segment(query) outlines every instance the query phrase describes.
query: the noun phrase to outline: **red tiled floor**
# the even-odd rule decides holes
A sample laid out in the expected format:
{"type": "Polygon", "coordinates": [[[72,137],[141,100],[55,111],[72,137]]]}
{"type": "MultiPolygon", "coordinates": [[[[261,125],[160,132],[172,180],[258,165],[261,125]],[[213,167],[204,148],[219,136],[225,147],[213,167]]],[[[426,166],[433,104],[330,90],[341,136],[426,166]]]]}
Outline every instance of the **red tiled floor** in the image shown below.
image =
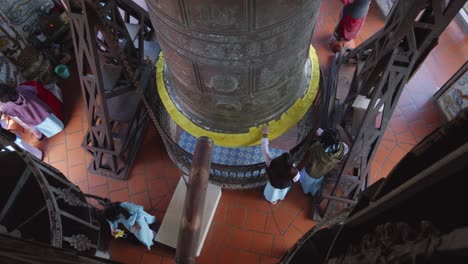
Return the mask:
{"type": "Polygon", "coordinates": [[[165,166],[163,162],[158,160],[159,161],[154,161],[146,164],[146,168],[147,172],[146,174],[148,178],[149,181],[151,181],[163,178],[165,179],[166,171],[165,173],[166,169],[165,166]]]}
{"type": "Polygon", "coordinates": [[[247,231],[242,229],[234,228],[231,234],[231,241],[229,245],[232,248],[236,248],[240,249],[249,250],[251,247],[251,243],[253,236],[254,232],[247,231]]]}
{"type": "Polygon", "coordinates": [[[96,175],[89,173],[88,176],[88,182],[89,188],[93,188],[102,185],[107,185],[107,179],[101,176],[96,175]]]}
{"type": "Polygon", "coordinates": [[[110,192],[110,199],[113,201],[120,201],[120,202],[124,201],[128,201],[129,199],[129,193],[127,188],[119,190],[118,191],[110,192]]]}
{"type": "Polygon", "coordinates": [[[392,130],[395,135],[405,132],[409,130],[408,124],[404,118],[400,116],[396,117],[394,117],[390,119],[389,126],[392,130]]]}
{"type": "Polygon", "coordinates": [[[400,160],[406,155],[407,151],[402,148],[398,145],[394,147],[392,151],[388,157],[388,159],[394,161],[394,162],[398,162],[400,160]]]}
{"type": "Polygon", "coordinates": [[[387,159],[383,164],[381,170],[381,176],[384,177],[388,175],[388,174],[393,168],[397,163],[389,159],[387,159]]]}
{"type": "Polygon", "coordinates": [[[163,257],[162,260],[161,264],[175,264],[175,262],[173,258],[163,257]]]}
{"type": "Polygon", "coordinates": [[[143,256],[146,252],[141,251],[139,248],[132,246],[127,246],[127,242],[120,240],[121,241],[116,240],[118,241],[113,241],[110,245],[109,251],[112,256],[112,259],[118,261],[122,263],[126,263],[130,264],[135,263],[139,263],[143,256]]]}
{"type": "Polygon", "coordinates": [[[94,188],[90,188],[89,191],[89,193],[100,197],[107,197],[108,199],[109,193],[107,187],[107,185],[102,185],[94,188]]]}
{"type": "Polygon", "coordinates": [[[390,149],[385,146],[381,144],[378,148],[376,153],[374,157],[374,161],[381,163],[388,157],[391,152],[391,151],[393,148],[393,147],[390,149]]]}
{"type": "Polygon", "coordinates": [[[227,223],[233,226],[239,227],[243,227],[246,216],[246,209],[241,207],[233,206],[232,206],[228,208],[227,217],[228,215],[227,222],[227,223]]]}
{"type": "Polygon", "coordinates": [[[267,219],[265,228],[265,232],[266,232],[270,234],[276,235],[280,235],[279,227],[278,226],[275,220],[273,215],[271,214],[267,216],[267,219]]]}
{"type": "Polygon", "coordinates": [[[264,231],[266,222],[267,214],[263,212],[252,210],[247,210],[247,216],[246,221],[244,227],[251,230],[263,232],[264,231]]]}
{"type": "Polygon", "coordinates": [[[288,249],[288,247],[284,241],[284,240],[283,236],[275,236],[274,238],[272,250],[272,254],[270,254],[274,257],[282,257],[288,249]]]}
{"type": "Polygon", "coordinates": [[[53,163],[59,161],[67,160],[66,151],[66,145],[64,144],[60,144],[62,145],[58,145],[50,147],[48,151],[48,155],[49,163],[53,163]]]}
{"type": "Polygon", "coordinates": [[[416,140],[419,141],[421,140],[431,132],[431,131],[427,125],[429,125],[423,120],[419,120],[409,123],[409,126],[412,133],[416,140]]]}
{"type": "Polygon", "coordinates": [[[70,118],[66,124],[65,131],[67,134],[79,131],[82,131],[83,125],[81,113],[76,113],[78,114],[75,114],[71,117],[70,118]]]}
{"type": "Polygon", "coordinates": [[[145,174],[134,174],[130,175],[128,182],[130,194],[134,194],[148,191],[148,187],[145,174]]]}
{"type": "Polygon", "coordinates": [[[239,256],[239,260],[238,262],[239,264],[246,263],[258,264],[260,260],[260,256],[256,254],[244,251],[240,251],[239,256]]]}
{"type": "Polygon", "coordinates": [[[144,162],[142,157],[140,156],[143,154],[139,154],[142,152],[140,151],[136,158],[136,160],[133,167],[131,169],[129,175],[140,174],[145,174],[146,167],[145,162],[144,162]]]}
{"type": "Polygon", "coordinates": [[[411,104],[406,106],[400,106],[396,108],[399,109],[402,114],[402,115],[407,122],[412,122],[422,118],[422,113],[418,111],[415,105],[411,104]]]}
{"type": "Polygon", "coordinates": [[[263,264],[275,264],[279,263],[280,259],[278,258],[271,257],[267,256],[261,256],[260,259],[260,263],[263,264]]]}
{"type": "Polygon", "coordinates": [[[77,149],[74,149],[67,151],[68,159],[68,165],[71,166],[72,166],[85,163],[85,152],[84,150],[80,148],[75,148],[77,149]]]}
{"type": "Polygon", "coordinates": [[[316,222],[311,220],[309,216],[310,208],[307,208],[307,210],[304,210],[298,215],[293,223],[293,225],[295,228],[303,233],[305,233],[310,230],[310,228],[316,224],[316,222]]]}
{"type": "Polygon", "coordinates": [[[153,203],[155,209],[165,212],[166,211],[168,206],[170,202],[171,196],[168,195],[160,199],[157,203],[153,203]]]}
{"type": "Polygon", "coordinates": [[[415,145],[404,143],[400,143],[397,145],[406,151],[409,152],[414,146],[415,145]]]}
{"type": "Polygon", "coordinates": [[[61,131],[63,132],[59,133],[53,137],[48,139],[47,140],[48,146],[49,148],[56,145],[64,144],[65,142],[65,132],[61,131]]]}
{"type": "MultiPolygon", "coordinates": [[[[141,204],[161,222],[173,192],[181,174],[170,160],[154,127],[150,125],[146,132],[143,145],[138,154],[128,181],[121,181],[90,174],[86,170],[92,157],[79,146],[87,128],[86,112],[82,101],[75,68],[69,80],[63,81],[65,108],[67,116],[65,131],[41,143],[40,148],[45,152],[45,160],[63,172],[83,191],[108,197],[114,201],[131,201],[141,204]]],[[[240,191],[224,190],[201,256],[197,259],[197,263],[277,263],[291,245],[316,223],[308,219],[310,198],[302,193],[301,186],[297,185],[292,188],[285,201],[279,201],[277,205],[272,205],[264,200],[262,190],[240,191]]],[[[386,176],[402,156],[426,135],[444,121],[432,99],[432,95],[464,62],[468,56],[468,40],[456,22],[452,22],[440,39],[440,43],[428,57],[402,93],[372,165],[371,173],[371,182],[386,176]]],[[[173,263],[174,250],[159,244],[154,245],[149,253],[144,246],[131,244],[121,240],[113,240],[110,249],[112,259],[126,263],[173,263]]],[[[328,49],[328,39],[338,19],[341,5],[338,1],[322,1],[319,17],[312,42],[317,52],[325,76],[334,55],[328,49]]],[[[367,21],[355,42],[363,41],[384,24],[373,2],[367,21]]],[[[29,133],[24,133],[23,138],[30,138],[29,133]]]]}
{"type": "Polygon", "coordinates": [[[67,165],[65,160],[61,160],[63,161],[58,161],[50,164],[60,171],[65,175],[68,175],[68,170],[67,165]]]}
{"type": "Polygon", "coordinates": [[[150,194],[151,199],[155,199],[163,197],[167,195],[168,194],[167,185],[167,179],[165,178],[159,178],[157,179],[152,181],[148,183],[150,194]]]}
{"type": "Polygon", "coordinates": [[[152,209],[152,205],[148,194],[147,192],[140,192],[142,193],[135,194],[130,196],[130,202],[143,206],[146,211],[150,211],[152,209]]]}
{"type": "Polygon", "coordinates": [[[75,182],[81,182],[87,180],[87,169],[86,165],[82,164],[80,165],[74,166],[69,168],[68,173],[69,171],[69,177],[70,181],[75,182]]]}
{"type": "Polygon", "coordinates": [[[296,228],[292,227],[291,229],[290,227],[284,235],[284,241],[287,247],[287,248],[291,248],[297,241],[298,239],[302,237],[303,233],[302,233],[298,230],[296,228]]]}
{"type": "Polygon", "coordinates": [[[107,178],[108,187],[110,192],[126,188],[128,188],[128,183],[127,181],[117,180],[109,178],[108,180],[107,178]]]}
{"type": "Polygon", "coordinates": [[[87,191],[88,193],[89,189],[87,181],[83,181],[81,182],[75,183],[80,189],[81,191],[86,193],[87,191]]]}
{"type": "Polygon", "coordinates": [[[269,234],[259,233],[254,233],[253,236],[252,243],[249,247],[249,250],[252,251],[259,253],[259,254],[270,255],[271,253],[273,242],[273,235],[269,234]]]}
{"type": "Polygon", "coordinates": [[[216,257],[215,263],[238,264],[239,254],[240,254],[240,250],[231,248],[224,248],[222,247],[219,249],[220,251],[216,257]]]}
{"type": "Polygon", "coordinates": [[[196,263],[201,264],[215,264],[216,259],[219,249],[219,247],[211,243],[206,243],[204,246],[203,250],[199,257],[197,258],[196,263]]]}
{"type": "MultiPolygon", "coordinates": [[[[416,141],[413,135],[410,131],[402,133],[396,135],[396,141],[399,143],[415,144],[416,142],[416,141]]],[[[389,131],[388,129],[387,131],[389,131]]]]}
{"type": "Polygon", "coordinates": [[[66,134],[66,141],[67,149],[69,150],[73,149],[78,148],[81,146],[81,142],[83,138],[81,131],[77,131],[77,132],[66,134]]]}
{"type": "Polygon", "coordinates": [[[288,229],[290,224],[294,221],[295,217],[288,209],[283,206],[280,206],[274,213],[274,218],[278,226],[281,233],[285,233],[288,229]]]}
{"type": "MultiPolygon", "coordinates": [[[[215,223],[224,223],[226,219],[227,210],[227,206],[221,203],[219,203],[217,208],[215,214],[213,221],[215,223]]],[[[261,231],[263,231],[262,229],[261,231]]]]}
{"type": "Polygon", "coordinates": [[[144,254],[142,258],[140,263],[143,264],[157,264],[161,263],[162,259],[162,257],[158,255],[152,254],[144,254]]]}
{"type": "Polygon", "coordinates": [[[214,224],[210,230],[211,235],[213,243],[217,245],[218,246],[228,246],[230,243],[232,235],[231,235],[234,229],[230,226],[227,225],[223,223],[224,224],[214,224]]]}

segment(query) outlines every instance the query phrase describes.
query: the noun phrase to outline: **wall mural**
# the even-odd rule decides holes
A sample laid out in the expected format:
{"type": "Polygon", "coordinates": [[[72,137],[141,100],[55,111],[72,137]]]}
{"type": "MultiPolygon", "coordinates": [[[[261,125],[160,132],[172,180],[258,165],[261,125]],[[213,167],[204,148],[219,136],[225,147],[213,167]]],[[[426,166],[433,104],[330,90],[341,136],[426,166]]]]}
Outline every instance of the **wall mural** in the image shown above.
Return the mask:
{"type": "Polygon", "coordinates": [[[0,6],[0,12],[4,19],[6,19],[8,24],[24,39],[27,39],[39,26],[38,20],[41,13],[47,13],[55,4],[50,0],[36,0],[32,1],[28,0],[2,0],[2,4],[0,6]]]}
{"type": "Polygon", "coordinates": [[[437,100],[437,102],[440,108],[445,115],[448,120],[452,120],[460,111],[468,106],[468,72],[465,70],[464,74],[455,82],[444,92],[441,95],[437,100]]]}

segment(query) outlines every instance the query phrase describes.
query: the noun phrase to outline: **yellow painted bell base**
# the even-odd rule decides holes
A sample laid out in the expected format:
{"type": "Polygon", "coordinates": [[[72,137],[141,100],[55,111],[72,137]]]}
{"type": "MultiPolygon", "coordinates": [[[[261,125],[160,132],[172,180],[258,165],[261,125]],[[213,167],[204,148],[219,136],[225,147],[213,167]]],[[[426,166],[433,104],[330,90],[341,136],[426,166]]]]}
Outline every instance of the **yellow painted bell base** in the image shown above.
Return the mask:
{"type": "MultiPolygon", "coordinates": [[[[222,133],[210,131],[203,128],[194,123],[181,112],[177,108],[170,98],[164,83],[163,71],[164,61],[164,57],[161,51],[156,65],[156,81],[158,93],[164,105],[170,116],[183,130],[196,137],[206,136],[212,139],[216,145],[226,147],[240,147],[258,145],[262,136],[261,127],[250,127],[248,133],[232,134],[222,133]]],[[[320,75],[318,58],[314,48],[310,46],[309,55],[311,63],[311,76],[308,89],[304,97],[297,100],[286,112],[281,115],[280,119],[268,122],[270,140],[277,138],[283,134],[299,122],[303,117],[314,101],[319,87],[320,75]]]]}

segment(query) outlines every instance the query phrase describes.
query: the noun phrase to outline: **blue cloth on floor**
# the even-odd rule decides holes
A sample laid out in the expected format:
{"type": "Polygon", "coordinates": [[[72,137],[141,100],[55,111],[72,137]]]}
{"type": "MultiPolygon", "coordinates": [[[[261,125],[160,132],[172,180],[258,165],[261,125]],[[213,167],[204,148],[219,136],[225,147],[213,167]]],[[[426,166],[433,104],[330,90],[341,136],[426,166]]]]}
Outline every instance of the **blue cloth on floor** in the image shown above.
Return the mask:
{"type": "Polygon", "coordinates": [[[272,203],[276,202],[278,200],[284,200],[284,199],[286,195],[289,191],[291,187],[289,187],[282,189],[278,189],[273,187],[268,181],[265,187],[264,192],[264,196],[266,200],[272,203]]]}
{"type": "MultiPolygon", "coordinates": [[[[259,163],[264,162],[261,150],[260,145],[256,146],[246,147],[233,148],[217,146],[215,145],[213,149],[212,160],[213,163],[228,165],[246,165],[255,164],[259,163]]],[[[182,132],[179,138],[178,145],[186,151],[193,154],[195,149],[196,141],[195,137],[185,132],[182,132]]],[[[272,158],[279,156],[286,151],[283,150],[271,148],[270,151],[272,158]]],[[[222,176],[228,176],[227,174],[222,176]]]]}
{"type": "Polygon", "coordinates": [[[127,219],[121,215],[118,219],[114,221],[109,223],[112,229],[117,229],[119,223],[123,224],[126,229],[130,231],[137,221],[142,228],[136,233],[132,233],[138,238],[138,240],[142,243],[150,250],[150,248],[153,244],[153,231],[148,226],[156,222],[156,218],[153,216],[145,212],[142,206],[127,202],[123,202],[119,205],[128,211],[131,216],[127,219]]]}
{"type": "Polygon", "coordinates": [[[40,131],[43,135],[49,138],[59,133],[64,129],[64,125],[61,120],[57,118],[54,114],[50,114],[50,116],[48,117],[43,121],[39,124],[35,126],[36,129],[40,131]]]}
{"type": "Polygon", "coordinates": [[[305,194],[310,193],[314,196],[318,193],[322,184],[324,178],[323,176],[319,178],[313,178],[308,175],[304,168],[300,173],[301,174],[300,181],[303,191],[305,194]]]}

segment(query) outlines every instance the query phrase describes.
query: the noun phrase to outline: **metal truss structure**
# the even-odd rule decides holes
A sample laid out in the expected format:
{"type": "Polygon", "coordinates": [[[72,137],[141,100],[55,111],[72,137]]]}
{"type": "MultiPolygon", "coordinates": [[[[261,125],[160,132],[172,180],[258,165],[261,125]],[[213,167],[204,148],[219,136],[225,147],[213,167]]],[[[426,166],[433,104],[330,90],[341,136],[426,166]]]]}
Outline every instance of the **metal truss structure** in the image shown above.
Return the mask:
{"type": "Polygon", "coordinates": [[[108,225],[100,216],[96,208],[87,202],[86,196],[76,185],[72,183],[58,170],[33,156],[16,145],[5,130],[0,130],[0,164],[3,175],[8,176],[4,178],[0,190],[0,233],[27,240],[32,240],[59,248],[74,250],[85,254],[94,255],[97,250],[103,250],[107,246],[109,233],[108,228],[101,228],[108,225]]]}
{"type": "Polygon", "coordinates": [[[141,88],[146,91],[152,81],[154,67],[150,65],[151,56],[145,55],[152,43],[147,40],[151,37],[153,30],[146,11],[131,1],[107,0],[103,1],[81,0],[77,1],[68,1],[67,5],[69,10],[70,22],[80,82],[85,104],[89,129],[83,139],[82,147],[92,154],[92,159],[88,171],[95,174],[120,179],[126,179],[142,140],[143,133],[148,123],[148,116],[135,89],[132,81],[137,80],[141,88]]]}
{"type": "Polygon", "coordinates": [[[327,180],[333,187],[331,193],[325,194],[323,190],[314,206],[312,214],[315,220],[332,217],[338,211],[355,204],[361,191],[367,188],[368,184],[371,162],[403,89],[408,81],[438,42],[438,38],[463,6],[466,1],[462,0],[443,1],[439,0],[407,0],[396,2],[383,28],[352,51],[344,51],[337,57],[331,69],[327,90],[336,91],[336,87],[339,76],[339,70],[342,63],[356,62],[356,66],[349,92],[344,102],[331,107],[333,111],[331,122],[342,128],[350,144],[350,150],[341,170],[336,178],[331,177],[327,180]],[[359,95],[369,98],[370,102],[358,129],[351,131],[351,117],[353,113],[352,104],[359,95]]]}

